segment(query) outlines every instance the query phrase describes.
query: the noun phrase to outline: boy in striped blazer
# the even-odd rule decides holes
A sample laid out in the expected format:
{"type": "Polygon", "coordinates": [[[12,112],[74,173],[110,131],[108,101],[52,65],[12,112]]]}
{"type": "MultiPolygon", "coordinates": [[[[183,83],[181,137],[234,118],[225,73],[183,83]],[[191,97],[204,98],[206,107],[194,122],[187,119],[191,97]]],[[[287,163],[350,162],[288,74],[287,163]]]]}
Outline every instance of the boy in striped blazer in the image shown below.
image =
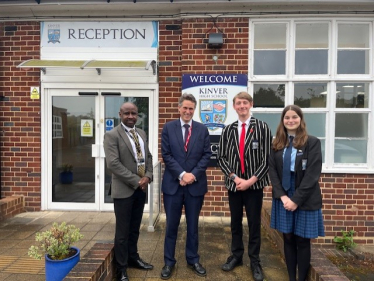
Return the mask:
{"type": "Polygon", "coordinates": [[[259,256],[261,243],[261,214],[263,195],[263,188],[269,185],[268,170],[268,159],[270,152],[272,138],[270,129],[266,123],[251,116],[250,110],[253,106],[253,98],[246,92],[240,92],[233,99],[233,106],[238,115],[238,120],[224,128],[220,139],[218,155],[218,163],[225,176],[225,185],[228,190],[228,195],[231,219],[231,231],[232,235],[231,250],[232,254],[222,266],[222,270],[227,271],[231,271],[237,266],[243,264],[242,259],[244,251],[242,224],[243,214],[243,205],[245,209],[248,223],[249,233],[248,254],[251,262],[251,268],[254,280],[260,281],[264,278],[259,256]]]}

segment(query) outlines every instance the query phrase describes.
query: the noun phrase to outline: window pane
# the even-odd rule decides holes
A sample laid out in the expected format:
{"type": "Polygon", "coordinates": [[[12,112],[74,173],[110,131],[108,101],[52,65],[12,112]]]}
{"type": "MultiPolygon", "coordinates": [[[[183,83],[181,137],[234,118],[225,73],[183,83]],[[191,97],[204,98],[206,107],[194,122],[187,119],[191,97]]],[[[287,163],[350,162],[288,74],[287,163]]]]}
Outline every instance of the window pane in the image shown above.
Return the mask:
{"type": "Polygon", "coordinates": [[[272,107],[283,108],[284,106],[285,92],[285,85],[283,84],[277,85],[279,84],[254,84],[254,94],[253,92],[254,107],[272,107]]]}
{"type": "Polygon", "coordinates": [[[327,93],[326,88],[327,90],[327,83],[295,83],[294,90],[294,104],[299,106],[303,108],[326,108],[327,93]]]}
{"type": "Polygon", "coordinates": [[[358,138],[367,139],[368,133],[368,113],[336,113],[335,130],[335,138],[358,138]]]}
{"type": "Polygon", "coordinates": [[[367,142],[362,140],[346,140],[336,139],[335,141],[334,158],[334,162],[337,163],[366,163],[367,161],[367,142]]]}
{"type": "Polygon", "coordinates": [[[295,74],[301,74],[299,75],[308,74],[327,74],[328,66],[328,50],[296,50],[295,55],[295,74]]]}
{"type": "Polygon", "coordinates": [[[309,23],[307,24],[296,24],[296,48],[328,48],[328,23],[309,23]]]}
{"type": "Polygon", "coordinates": [[[322,158],[324,164],[325,162],[325,150],[326,124],[326,114],[324,113],[304,113],[304,119],[306,123],[307,129],[308,134],[319,138],[321,142],[322,158]]]}
{"type": "Polygon", "coordinates": [[[338,27],[338,48],[369,48],[369,25],[367,24],[339,24],[338,27]]]}
{"type": "Polygon", "coordinates": [[[259,113],[255,112],[252,116],[258,119],[267,123],[270,129],[273,136],[275,136],[277,127],[280,121],[280,119],[281,113],[259,113]]]}
{"type": "Polygon", "coordinates": [[[367,50],[339,50],[338,53],[338,62],[337,73],[340,74],[368,74],[369,72],[368,61],[369,63],[369,51],[367,50]]]}
{"type": "Polygon", "coordinates": [[[335,163],[367,163],[367,152],[368,130],[368,114],[364,113],[336,113],[335,130],[335,134],[334,159],[335,163]]]}
{"type": "Polygon", "coordinates": [[[319,138],[325,138],[326,136],[326,114],[324,113],[304,113],[304,118],[306,123],[307,129],[308,134],[315,136],[319,138]]]}
{"type": "Polygon", "coordinates": [[[337,83],[336,88],[336,108],[368,108],[369,100],[369,83],[351,83],[345,82],[347,83],[337,83]]]}
{"type": "Polygon", "coordinates": [[[254,75],[280,75],[285,74],[285,60],[286,52],[284,51],[278,51],[272,50],[274,51],[254,51],[254,75]]]}
{"type": "Polygon", "coordinates": [[[286,49],[286,38],[287,28],[286,24],[282,24],[276,23],[278,24],[256,24],[254,27],[254,49],[286,49]]]}

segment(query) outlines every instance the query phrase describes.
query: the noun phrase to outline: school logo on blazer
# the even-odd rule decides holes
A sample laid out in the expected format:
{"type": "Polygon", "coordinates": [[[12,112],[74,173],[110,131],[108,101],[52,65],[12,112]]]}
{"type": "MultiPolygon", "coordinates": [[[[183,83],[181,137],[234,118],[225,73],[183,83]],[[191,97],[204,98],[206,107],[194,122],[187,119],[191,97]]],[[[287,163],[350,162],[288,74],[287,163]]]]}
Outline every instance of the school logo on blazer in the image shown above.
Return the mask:
{"type": "Polygon", "coordinates": [[[227,115],[227,100],[208,100],[200,99],[199,102],[199,115],[202,122],[209,130],[213,131],[218,129],[219,128],[223,128],[225,127],[224,122],[226,121],[227,115]]]}

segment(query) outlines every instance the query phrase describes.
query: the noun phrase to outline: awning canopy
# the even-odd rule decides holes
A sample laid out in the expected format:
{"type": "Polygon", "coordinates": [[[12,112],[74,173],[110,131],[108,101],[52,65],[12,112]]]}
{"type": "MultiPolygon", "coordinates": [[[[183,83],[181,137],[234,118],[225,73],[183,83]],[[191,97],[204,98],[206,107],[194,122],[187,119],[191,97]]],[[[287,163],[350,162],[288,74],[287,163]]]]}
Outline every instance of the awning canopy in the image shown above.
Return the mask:
{"type": "Polygon", "coordinates": [[[44,74],[46,74],[46,68],[69,68],[92,69],[96,69],[99,76],[101,73],[101,69],[131,69],[138,68],[148,70],[151,66],[153,70],[153,75],[157,74],[156,73],[156,60],[142,61],[119,61],[97,60],[90,60],[86,61],[82,60],[43,60],[33,59],[23,62],[16,67],[23,68],[41,68],[44,74]]]}

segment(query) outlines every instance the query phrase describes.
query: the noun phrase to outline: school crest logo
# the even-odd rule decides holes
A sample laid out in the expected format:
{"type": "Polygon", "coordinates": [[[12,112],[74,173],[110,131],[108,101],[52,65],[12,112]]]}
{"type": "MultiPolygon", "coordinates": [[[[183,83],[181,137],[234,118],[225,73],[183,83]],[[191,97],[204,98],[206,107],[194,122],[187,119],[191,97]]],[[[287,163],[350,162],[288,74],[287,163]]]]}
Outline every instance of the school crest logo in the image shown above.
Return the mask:
{"type": "Polygon", "coordinates": [[[213,131],[218,129],[219,128],[223,128],[225,127],[224,123],[227,117],[227,111],[226,107],[227,103],[227,100],[201,100],[200,98],[199,103],[200,118],[202,122],[209,130],[213,131]]]}
{"type": "Polygon", "coordinates": [[[58,42],[59,44],[60,42],[60,29],[52,28],[54,29],[48,29],[48,39],[49,39],[48,43],[50,43],[50,42],[54,44],[58,42]]]}

